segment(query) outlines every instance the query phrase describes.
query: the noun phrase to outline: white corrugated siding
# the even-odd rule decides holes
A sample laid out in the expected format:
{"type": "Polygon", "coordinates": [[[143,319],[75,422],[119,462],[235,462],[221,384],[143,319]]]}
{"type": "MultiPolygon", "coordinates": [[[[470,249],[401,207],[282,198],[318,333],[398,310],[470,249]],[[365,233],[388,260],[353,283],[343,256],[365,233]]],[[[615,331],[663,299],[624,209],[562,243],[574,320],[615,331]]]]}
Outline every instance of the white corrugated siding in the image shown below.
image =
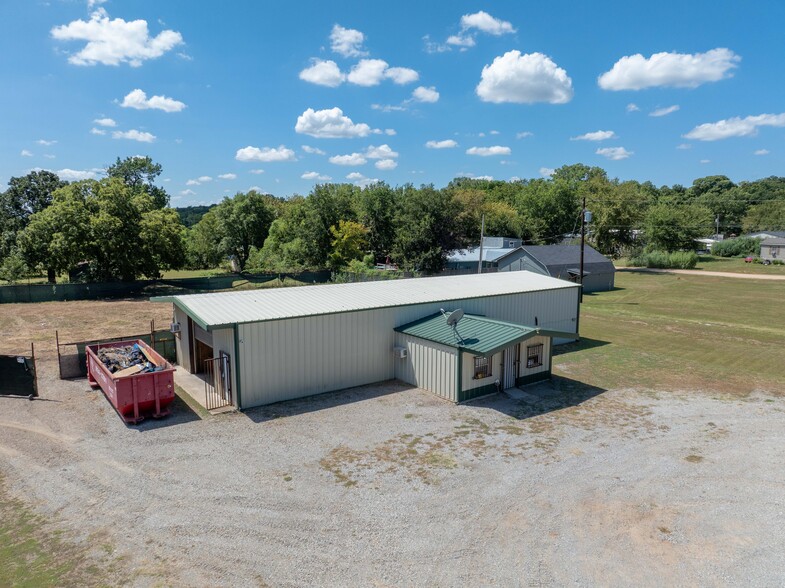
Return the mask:
{"type": "Polygon", "coordinates": [[[458,402],[456,386],[456,370],[457,350],[434,342],[426,341],[400,333],[395,333],[395,346],[406,348],[409,355],[404,359],[394,354],[394,378],[435,393],[444,398],[454,402],[458,402]]]}
{"type": "Polygon", "coordinates": [[[462,307],[465,312],[530,326],[537,324],[540,328],[576,332],[578,288],[555,290],[414,305],[239,325],[242,404],[244,408],[393,379],[395,373],[392,349],[394,345],[394,328],[435,313],[442,307],[447,311],[462,307]]]}
{"type": "Polygon", "coordinates": [[[178,363],[191,373],[192,370],[190,358],[190,335],[188,329],[188,318],[185,312],[175,306],[174,309],[174,321],[180,324],[180,333],[175,335],[175,344],[178,363]]]}

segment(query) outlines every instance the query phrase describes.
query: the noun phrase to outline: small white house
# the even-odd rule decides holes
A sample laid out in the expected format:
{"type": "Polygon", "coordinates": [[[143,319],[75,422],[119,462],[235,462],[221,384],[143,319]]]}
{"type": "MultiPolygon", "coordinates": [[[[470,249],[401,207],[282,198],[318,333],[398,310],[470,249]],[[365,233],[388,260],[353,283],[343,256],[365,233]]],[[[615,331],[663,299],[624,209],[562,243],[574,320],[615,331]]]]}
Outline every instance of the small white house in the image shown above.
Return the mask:
{"type": "Polygon", "coordinates": [[[220,378],[229,402],[241,409],[398,378],[432,391],[457,403],[502,389],[549,377],[553,338],[567,341],[577,337],[579,285],[526,271],[489,274],[452,276],[159,297],[152,301],[172,301],[178,365],[191,373],[202,373],[209,362],[220,366],[220,378]],[[446,326],[446,316],[460,308],[466,313],[454,331],[446,326]]]}
{"type": "Polygon", "coordinates": [[[774,261],[778,260],[785,261],[785,238],[770,238],[762,240],[761,244],[761,249],[760,256],[761,260],[774,261]]]}

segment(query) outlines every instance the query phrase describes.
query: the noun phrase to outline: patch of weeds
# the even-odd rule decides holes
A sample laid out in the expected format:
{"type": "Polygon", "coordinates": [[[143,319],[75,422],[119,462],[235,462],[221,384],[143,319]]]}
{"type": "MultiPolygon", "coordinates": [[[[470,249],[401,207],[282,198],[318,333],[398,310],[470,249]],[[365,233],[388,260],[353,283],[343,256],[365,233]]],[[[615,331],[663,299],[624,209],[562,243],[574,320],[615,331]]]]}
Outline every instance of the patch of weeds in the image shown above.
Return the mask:
{"type": "Polygon", "coordinates": [[[670,535],[673,533],[672,532],[668,527],[664,526],[659,526],[658,529],[662,534],[666,535],[670,535]]]}
{"type": "Polygon", "coordinates": [[[405,419],[410,419],[414,418],[415,415],[412,413],[408,413],[404,414],[404,416],[405,419]]]}
{"type": "Polygon", "coordinates": [[[283,480],[286,482],[290,482],[292,480],[292,476],[288,474],[286,474],[283,476],[283,480]]]}
{"type": "MultiPolygon", "coordinates": [[[[109,560],[101,561],[99,567],[89,560],[85,549],[81,546],[69,543],[61,537],[62,533],[49,529],[48,520],[34,513],[19,500],[11,497],[5,488],[4,481],[0,476],[0,586],[30,586],[39,587],[71,585],[76,586],[90,586],[107,584],[110,573],[116,579],[121,576],[115,562],[109,560]]],[[[100,545],[108,558],[114,550],[107,543],[100,545]]]]}
{"type": "Polygon", "coordinates": [[[702,462],[704,458],[701,456],[693,454],[687,456],[683,459],[691,463],[698,463],[702,462]]]}
{"type": "Polygon", "coordinates": [[[360,461],[362,456],[361,452],[355,451],[344,445],[339,445],[333,449],[323,458],[319,462],[321,467],[334,475],[337,482],[342,484],[347,487],[351,487],[356,485],[357,481],[350,477],[350,475],[344,472],[344,467],[353,465],[360,461]]]}

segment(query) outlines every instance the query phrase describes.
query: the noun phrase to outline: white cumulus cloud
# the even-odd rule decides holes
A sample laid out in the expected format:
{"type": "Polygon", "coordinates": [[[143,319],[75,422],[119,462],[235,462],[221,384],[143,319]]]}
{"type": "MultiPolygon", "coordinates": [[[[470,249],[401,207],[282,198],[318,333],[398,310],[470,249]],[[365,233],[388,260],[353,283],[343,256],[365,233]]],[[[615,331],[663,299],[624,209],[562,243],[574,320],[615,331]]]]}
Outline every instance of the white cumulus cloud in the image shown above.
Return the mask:
{"type": "Polygon", "coordinates": [[[345,116],[340,108],[335,108],[316,111],[310,107],[298,117],[295,127],[296,133],[305,134],[319,138],[342,138],[365,137],[373,131],[366,123],[354,123],[349,117],[345,116]]]}
{"type": "Polygon", "coordinates": [[[628,103],[626,107],[626,111],[629,112],[627,113],[640,111],[640,108],[634,103],[628,103]]]}
{"type": "Polygon", "coordinates": [[[396,168],[398,164],[394,159],[382,159],[375,162],[375,167],[380,170],[391,170],[396,168]]]}
{"type": "Polygon", "coordinates": [[[169,113],[182,111],[187,106],[182,102],[162,95],[160,96],[155,95],[149,98],[143,90],[139,89],[134,89],[125,96],[120,106],[126,108],[131,108],[139,110],[156,109],[169,113]]]}
{"type": "Polygon", "coordinates": [[[457,35],[452,35],[447,38],[446,43],[448,45],[460,47],[462,51],[476,45],[476,40],[471,34],[467,34],[463,35],[459,34],[457,35]]]}
{"type": "Polygon", "coordinates": [[[522,54],[516,49],[495,58],[491,65],[487,65],[483,68],[480,82],[476,88],[476,93],[483,101],[497,103],[530,103],[543,102],[558,104],[569,102],[573,96],[572,82],[564,69],[560,68],[547,56],[540,53],[522,54]]]}
{"type": "Polygon", "coordinates": [[[358,172],[352,172],[346,176],[346,178],[353,181],[356,185],[361,187],[365,187],[371,184],[377,183],[381,180],[374,178],[369,178],[358,172]]]}
{"type": "Polygon", "coordinates": [[[186,186],[196,186],[200,185],[200,182],[198,180],[194,179],[190,179],[186,181],[186,186]]]}
{"type": "Polygon", "coordinates": [[[113,131],[112,136],[115,139],[123,139],[132,140],[140,142],[151,143],[156,140],[156,136],[148,132],[139,131],[134,129],[135,130],[123,131],[113,131]]]}
{"type": "Polygon", "coordinates": [[[40,139],[35,142],[38,144],[44,146],[51,146],[57,143],[57,140],[48,140],[40,139]]]}
{"type": "Polygon", "coordinates": [[[197,193],[190,189],[185,189],[187,190],[180,191],[180,195],[183,196],[188,196],[197,195],[195,194],[197,193]]]}
{"type": "Polygon", "coordinates": [[[640,54],[625,56],[618,60],[609,71],[599,76],[598,83],[602,89],[614,91],[625,90],[638,90],[654,87],[674,87],[695,88],[705,83],[718,81],[732,76],[741,58],[728,48],[717,48],[703,53],[687,54],[672,52],[656,53],[647,58],[640,54]]]}
{"type": "Polygon", "coordinates": [[[654,117],[662,117],[677,111],[680,109],[679,105],[672,105],[672,106],[660,108],[653,111],[649,113],[649,116],[654,117]]]}
{"type": "Polygon", "coordinates": [[[368,162],[367,161],[364,155],[360,153],[354,153],[350,154],[344,155],[339,155],[333,156],[329,158],[329,162],[336,165],[351,166],[358,165],[362,165],[368,162]]]}
{"type": "Polygon", "coordinates": [[[392,150],[386,143],[377,147],[375,146],[370,146],[366,149],[365,156],[369,159],[382,159],[397,158],[399,155],[399,153],[392,150]]]}
{"type": "Polygon", "coordinates": [[[60,41],[86,41],[85,46],[77,52],[70,55],[68,61],[74,65],[87,66],[101,64],[114,66],[125,63],[137,68],[146,60],[158,58],[179,45],[184,44],[181,33],[171,30],[164,30],[154,37],[150,36],[147,21],[143,20],[126,21],[120,18],[110,19],[104,8],[97,8],[90,16],[89,20],[76,20],[64,25],[53,27],[50,33],[53,38],[60,41]]]}
{"type": "Polygon", "coordinates": [[[235,159],[239,161],[281,162],[294,161],[296,160],[294,151],[285,147],[283,144],[276,148],[272,148],[268,147],[260,148],[252,146],[248,146],[237,150],[235,159]]]}
{"type": "Polygon", "coordinates": [[[438,101],[441,96],[434,86],[429,87],[419,86],[412,93],[412,99],[419,102],[430,103],[434,103],[438,101]]]}
{"type": "Polygon", "coordinates": [[[308,180],[325,181],[331,181],[332,177],[328,175],[324,175],[314,171],[310,171],[302,174],[300,178],[308,180]]]}
{"type": "Polygon", "coordinates": [[[76,170],[65,168],[55,172],[61,180],[70,181],[78,181],[90,179],[96,179],[100,170],[76,170]]]}
{"type": "Polygon", "coordinates": [[[223,174],[218,175],[219,180],[220,179],[227,180],[233,180],[237,178],[237,175],[233,173],[225,173],[223,174]]]}
{"type": "Polygon", "coordinates": [[[622,160],[630,157],[634,152],[629,151],[623,147],[608,147],[606,148],[600,148],[596,150],[596,154],[601,155],[605,157],[610,160],[622,160]]]}
{"type": "Polygon", "coordinates": [[[395,84],[404,85],[417,81],[419,78],[419,73],[414,69],[403,67],[390,67],[384,72],[385,78],[392,80],[395,84]]]}
{"type": "Polygon", "coordinates": [[[430,149],[445,149],[457,147],[458,143],[454,140],[450,139],[438,141],[436,140],[430,140],[426,142],[425,146],[430,149]]]}
{"type": "Polygon", "coordinates": [[[99,119],[94,119],[94,123],[100,126],[107,127],[116,127],[117,125],[116,121],[110,118],[97,118],[99,119]]]}
{"type": "Polygon", "coordinates": [[[576,141],[580,140],[591,141],[600,141],[617,138],[615,132],[608,130],[609,131],[597,130],[599,131],[585,133],[585,134],[573,137],[569,140],[576,141]]]}
{"type": "Polygon", "coordinates": [[[482,32],[496,36],[517,32],[511,23],[494,17],[484,11],[480,11],[476,13],[463,15],[461,18],[461,26],[463,30],[475,29],[482,32]]]}
{"type": "Polygon", "coordinates": [[[507,155],[511,154],[511,148],[504,146],[476,147],[477,146],[466,149],[466,154],[486,157],[490,156],[507,155]]]}
{"type": "Polygon", "coordinates": [[[766,149],[759,149],[755,151],[754,150],[754,155],[759,156],[769,155],[770,151],[766,149]]]}
{"type": "Polygon", "coordinates": [[[302,149],[305,153],[312,154],[321,155],[325,155],[326,153],[322,150],[318,148],[313,147],[306,145],[302,145],[302,149]]]}
{"type": "Polygon", "coordinates": [[[764,114],[742,118],[738,117],[722,120],[712,123],[705,123],[697,126],[685,135],[684,138],[705,141],[712,141],[736,137],[753,136],[757,135],[759,127],[764,126],[781,127],[785,126],[785,113],[779,114],[764,114]]]}
{"type": "Polygon", "coordinates": [[[556,170],[554,168],[542,167],[539,170],[540,175],[545,178],[548,178],[553,176],[556,170]]]}
{"type": "Polygon", "coordinates": [[[525,138],[532,136],[533,136],[533,133],[529,131],[522,131],[524,132],[520,132],[516,133],[516,139],[520,139],[525,138]]]}
{"type": "Polygon", "coordinates": [[[388,64],[386,61],[379,59],[363,59],[355,64],[347,76],[347,80],[353,84],[367,87],[377,85],[384,79],[388,64]]]}
{"type": "Polygon", "coordinates": [[[26,149],[24,149],[20,152],[20,156],[25,157],[32,157],[33,155],[33,153],[26,149]]]}
{"type": "Polygon", "coordinates": [[[358,30],[345,28],[335,23],[331,32],[330,37],[331,47],[332,51],[346,57],[359,57],[368,54],[361,48],[365,38],[363,33],[358,30]]]}
{"type": "Polygon", "coordinates": [[[330,87],[336,87],[345,81],[346,76],[335,62],[331,60],[322,60],[314,58],[311,65],[300,72],[299,78],[305,81],[315,84],[330,87]]]}

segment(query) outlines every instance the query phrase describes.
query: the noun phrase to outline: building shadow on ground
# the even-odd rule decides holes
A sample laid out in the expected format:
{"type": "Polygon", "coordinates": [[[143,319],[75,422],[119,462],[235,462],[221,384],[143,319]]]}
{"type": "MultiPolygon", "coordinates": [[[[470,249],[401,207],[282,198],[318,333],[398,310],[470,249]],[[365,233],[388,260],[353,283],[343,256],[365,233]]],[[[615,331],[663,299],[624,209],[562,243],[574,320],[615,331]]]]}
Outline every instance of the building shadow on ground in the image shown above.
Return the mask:
{"type": "Polygon", "coordinates": [[[610,342],[602,340],[585,337],[580,337],[582,338],[578,341],[554,346],[553,351],[554,357],[568,353],[572,353],[578,351],[586,350],[604,346],[610,344],[610,342]]]}
{"type": "Polygon", "coordinates": [[[374,399],[413,389],[411,385],[395,380],[362,386],[339,391],[323,393],[297,399],[289,400],[245,410],[241,413],[256,423],[263,423],[275,419],[324,410],[374,399]]]}
{"type": "Polygon", "coordinates": [[[551,380],[528,385],[520,389],[514,389],[466,403],[466,406],[473,406],[479,408],[491,409],[520,420],[526,419],[572,407],[577,406],[604,393],[606,389],[594,386],[575,380],[559,376],[553,376],[551,380]]]}

